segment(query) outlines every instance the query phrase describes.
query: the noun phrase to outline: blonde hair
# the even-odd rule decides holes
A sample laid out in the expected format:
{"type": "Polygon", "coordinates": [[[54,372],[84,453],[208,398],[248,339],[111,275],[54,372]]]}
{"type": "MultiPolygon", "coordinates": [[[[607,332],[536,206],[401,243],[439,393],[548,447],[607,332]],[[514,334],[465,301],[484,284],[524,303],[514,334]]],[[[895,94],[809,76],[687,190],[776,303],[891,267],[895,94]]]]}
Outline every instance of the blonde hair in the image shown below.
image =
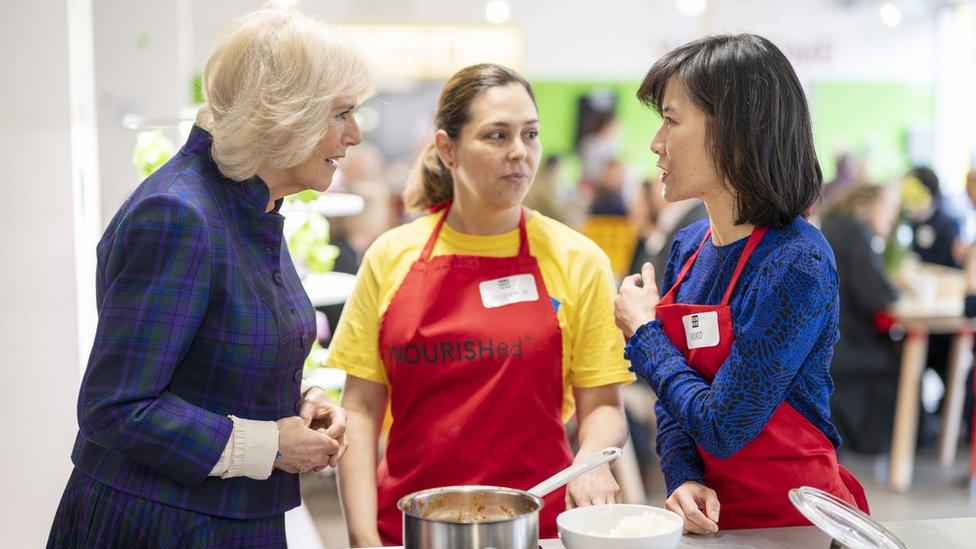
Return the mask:
{"type": "MultiPolygon", "coordinates": [[[[436,130],[443,130],[453,139],[459,139],[462,129],[470,120],[470,106],[478,96],[492,87],[516,84],[523,86],[535,105],[534,93],[529,83],[512,69],[496,64],[478,64],[461,69],[448,80],[440,94],[434,124],[436,130]]],[[[403,193],[404,204],[412,211],[420,211],[453,197],[453,175],[440,158],[432,141],[423,152],[415,164],[403,193]]]]}
{"type": "Polygon", "coordinates": [[[883,198],[886,192],[892,192],[889,187],[866,182],[860,182],[845,190],[829,208],[827,213],[841,213],[863,221],[868,219],[874,206],[883,198]]]}
{"type": "Polygon", "coordinates": [[[221,172],[228,178],[241,181],[253,177],[262,165],[285,169],[299,164],[307,159],[327,132],[333,100],[337,97],[349,95],[361,100],[372,91],[371,76],[365,60],[322,19],[297,6],[279,6],[270,4],[235,20],[221,33],[204,68],[202,86],[206,103],[202,106],[199,120],[208,125],[213,137],[212,155],[221,172]]]}

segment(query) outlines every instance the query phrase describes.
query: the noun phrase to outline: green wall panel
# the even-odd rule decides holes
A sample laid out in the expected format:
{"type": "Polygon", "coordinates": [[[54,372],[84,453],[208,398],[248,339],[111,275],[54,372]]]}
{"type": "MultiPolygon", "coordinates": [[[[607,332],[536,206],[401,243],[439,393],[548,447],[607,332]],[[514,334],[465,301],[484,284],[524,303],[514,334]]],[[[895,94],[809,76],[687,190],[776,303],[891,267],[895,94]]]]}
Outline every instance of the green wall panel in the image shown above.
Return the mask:
{"type": "Polygon", "coordinates": [[[834,176],[834,154],[842,148],[858,154],[868,153],[869,175],[878,181],[903,174],[909,167],[907,140],[910,129],[932,128],[934,119],[934,95],[930,87],[901,83],[823,82],[814,85],[811,92],[811,101],[813,110],[815,143],[826,181],[834,176]]]}
{"type": "Polygon", "coordinates": [[[635,97],[639,82],[620,82],[546,81],[534,80],[532,84],[539,107],[542,130],[542,141],[545,155],[556,154],[567,156],[566,169],[570,177],[575,178],[579,173],[578,161],[573,150],[577,119],[578,99],[596,90],[611,90],[616,98],[616,113],[618,118],[622,160],[634,170],[639,170],[649,174],[656,174],[655,165],[657,158],[649,152],[649,142],[661,122],[656,113],[640,104],[635,97]]]}
{"type": "MultiPolygon", "coordinates": [[[[858,153],[868,152],[870,174],[877,180],[899,175],[908,169],[907,135],[910,129],[931,127],[934,116],[934,95],[928,87],[902,83],[822,82],[813,85],[810,91],[815,143],[826,180],[832,179],[834,173],[833,158],[835,151],[842,148],[858,153]]],[[[657,157],[649,152],[649,143],[660,124],[660,116],[636,101],[635,94],[640,82],[574,81],[536,80],[532,83],[539,106],[544,154],[568,155],[567,173],[575,179],[579,171],[573,147],[579,98],[595,90],[606,89],[613,91],[617,99],[616,113],[620,124],[621,157],[632,168],[654,176],[657,157]]]]}

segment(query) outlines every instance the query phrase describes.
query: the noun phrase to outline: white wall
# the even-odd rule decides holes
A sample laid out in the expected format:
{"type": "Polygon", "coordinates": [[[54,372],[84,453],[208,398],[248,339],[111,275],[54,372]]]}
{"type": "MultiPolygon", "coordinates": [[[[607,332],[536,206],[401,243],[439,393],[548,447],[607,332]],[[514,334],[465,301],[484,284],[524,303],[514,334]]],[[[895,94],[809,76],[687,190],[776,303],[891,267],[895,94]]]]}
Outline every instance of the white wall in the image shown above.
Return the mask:
{"type": "MultiPolygon", "coordinates": [[[[75,175],[93,171],[73,164],[68,24],[70,8],[86,10],[87,0],[5,0],[0,6],[0,72],[6,79],[0,89],[0,169],[5,208],[0,220],[0,253],[4,268],[0,270],[0,300],[4,305],[0,323],[0,420],[0,530],[6,547],[40,547],[46,541],[58,501],[70,470],[69,453],[77,427],[75,409],[80,376],[79,313],[75,266],[90,267],[92,258],[76,255],[76,227],[87,224],[77,217],[86,201],[76,192],[75,175]]],[[[85,188],[97,197],[97,180],[85,188]]],[[[83,118],[86,112],[83,105],[76,103],[83,118]]],[[[90,118],[92,105],[86,109],[90,118]]]]}
{"type": "MultiPolygon", "coordinates": [[[[177,116],[179,110],[190,103],[190,82],[179,79],[177,32],[178,1],[174,0],[94,0],[93,7],[94,20],[95,70],[97,78],[97,104],[100,153],[102,227],[106,225],[122,203],[140,181],[132,162],[136,131],[122,127],[123,116],[130,113],[139,113],[161,118],[177,116]]],[[[177,138],[175,130],[166,133],[173,141],[177,138]]]]}

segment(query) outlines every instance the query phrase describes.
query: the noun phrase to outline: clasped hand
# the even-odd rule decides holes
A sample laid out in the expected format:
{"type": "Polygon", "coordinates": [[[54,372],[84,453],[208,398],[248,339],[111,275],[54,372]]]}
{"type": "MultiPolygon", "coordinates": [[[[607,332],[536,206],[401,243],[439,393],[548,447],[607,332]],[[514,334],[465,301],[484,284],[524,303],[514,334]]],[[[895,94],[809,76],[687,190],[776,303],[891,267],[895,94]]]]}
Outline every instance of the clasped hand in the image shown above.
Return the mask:
{"type": "Polygon", "coordinates": [[[287,417],[277,421],[279,432],[279,451],[282,455],[275,461],[275,467],[290,473],[303,473],[311,470],[320,471],[329,466],[336,467],[347,447],[345,439],[346,412],[328,398],[322,389],[313,387],[306,393],[298,416],[287,417]]]}

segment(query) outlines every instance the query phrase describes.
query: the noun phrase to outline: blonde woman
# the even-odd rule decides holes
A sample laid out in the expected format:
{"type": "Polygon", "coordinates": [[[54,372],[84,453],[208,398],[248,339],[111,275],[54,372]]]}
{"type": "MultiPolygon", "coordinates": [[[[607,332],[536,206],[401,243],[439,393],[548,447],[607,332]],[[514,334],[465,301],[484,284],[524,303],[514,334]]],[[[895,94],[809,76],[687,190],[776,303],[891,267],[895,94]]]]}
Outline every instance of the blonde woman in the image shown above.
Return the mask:
{"type": "Polygon", "coordinates": [[[80,429],[72,455],[75,466],[64,493],[48,541],[49,547],[138,546],[285,547],[284,512],[299,504],[299,472],[336,465],[344,450],[345,413],[315,388],[301,393],[301,367],[315,335],[314,313],[283,242],[280,208],[284,196],[307,189],[325,191],[333,176],[336,160],[362,139],[352,113],[370,86],[365,63],[320,20],[296,8],[268,7],[235,20],[221,35],[205,67],[203,82],[206,102],[186,144],[174,158],[138,186],[110,223],[98,246],[97,294],[100,320],[78,403],[80,429]],[[323,420],[324,428],[310,429],[312,419],[323,420]]]}
{"type": "MultiPolygon", "coordinates": [[[[484,484],[527,489],[574,461],[563,424],[575,412],[579,427],[579,458],[625,441],[626,433],[618,386],[634,380],[623,359],[623,337],[613,326],[613,281],[608,258],[594,243],[559,222],[522,207],[541,157],[540,122],[530,84],[516,72],[498,65],[484,64],[463,68],[448,81],[440,96],[435,122],[437,130],[405,193],[405,201],[416,210],[432,209],[431,214],[385,233],[367,250],[354,293],[346,306],[330,348],[329,364],[348,371],[342,404],[349,410],[350,454],[338,470],[341,498],[352,546],[399,545],[403,526],[396,500],[413,491],[453,484],[484,484]],[[394,416],[384,459],[377,465],[377,437],[388,399],[394,416]]],[[[616,502],[620,492],[608,466],[602,466],[547,497],[539,520],[542,537],[556,537],[556,517],[569,500],[577,506],[616,502]]]]}

